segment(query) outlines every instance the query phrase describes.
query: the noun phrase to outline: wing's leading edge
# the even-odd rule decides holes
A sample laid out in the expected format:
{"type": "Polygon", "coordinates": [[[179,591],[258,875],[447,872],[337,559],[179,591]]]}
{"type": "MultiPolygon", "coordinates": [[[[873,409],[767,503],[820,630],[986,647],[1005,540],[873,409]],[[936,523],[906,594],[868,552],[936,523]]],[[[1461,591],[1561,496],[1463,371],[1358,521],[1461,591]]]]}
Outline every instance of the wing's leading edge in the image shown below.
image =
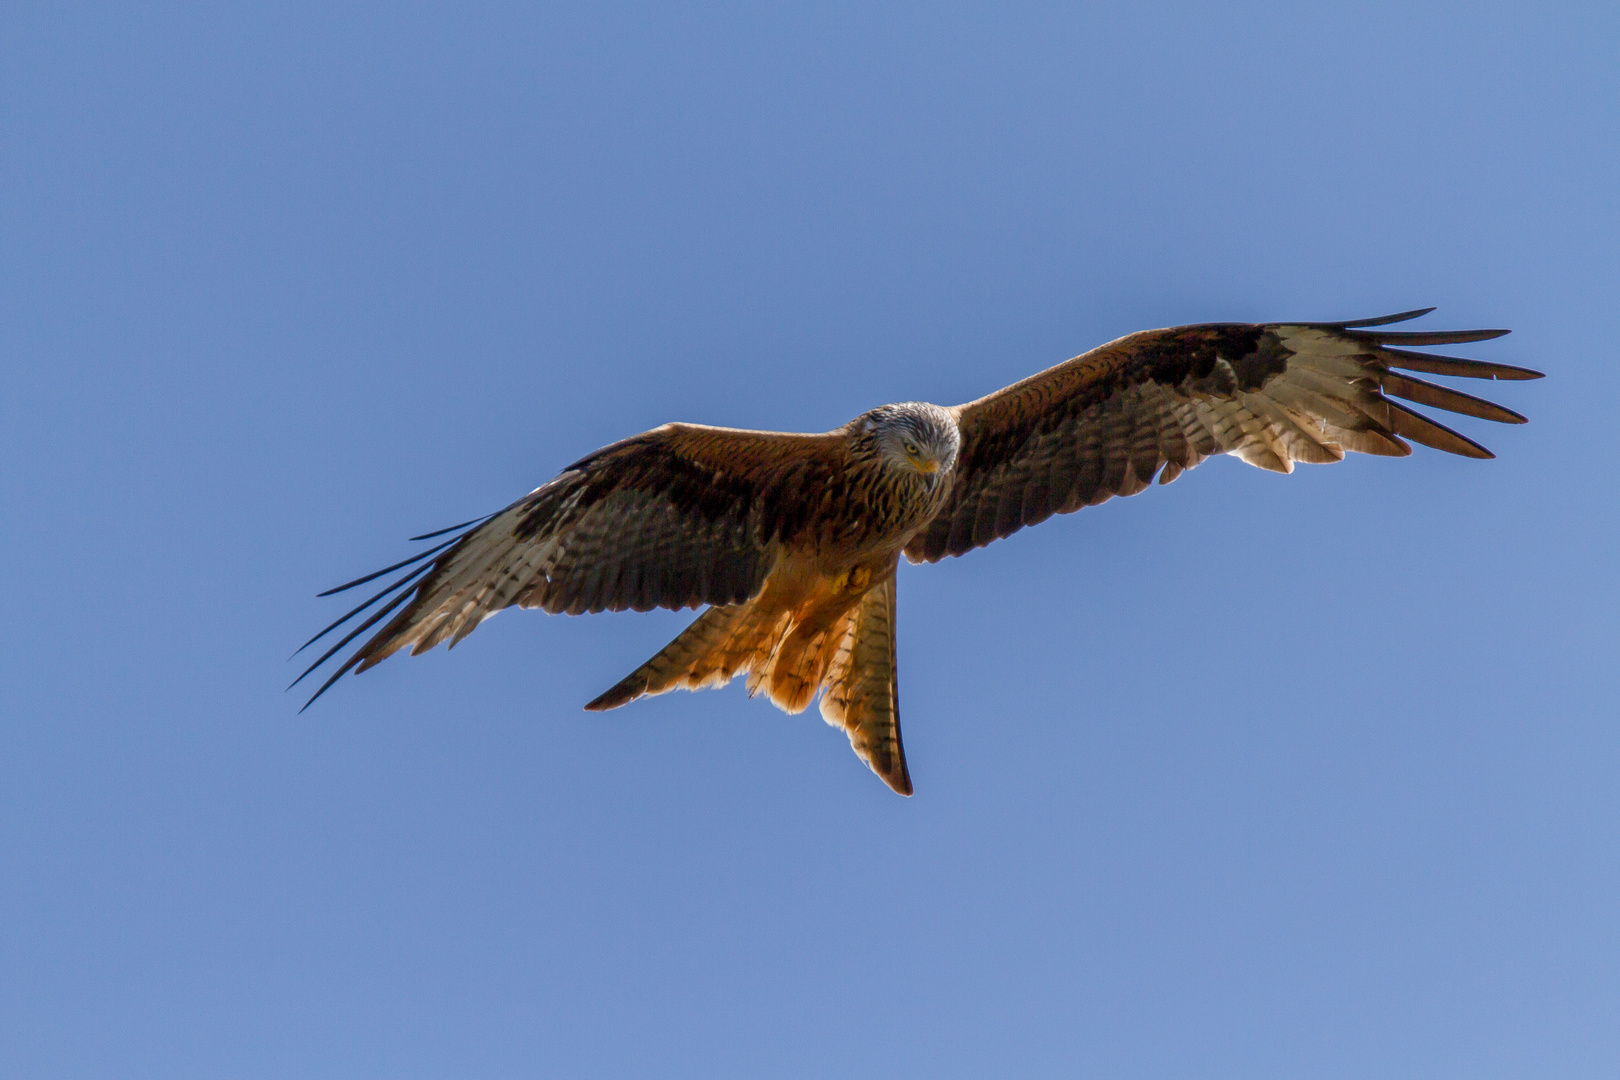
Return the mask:
{"type": "Polygon", "coordinates": [[[1142,490],[1156,478],[1166,484],[1213,454],[1230,453],[1257,467],[1287,473],[1296,462],[1325,463],[1341,460],[1347,451],[1389,456],[1410,454],[1407,439],[1462,456],[1492,457],[1481,444],[1409,408],[1396,399],[1499,422],[1522,423],[1525,417],[1488,401],[1399,373],[1407,371],[1496,380],[1540,378],[1540,372],[1498,364],[1418,353],[1404,347],[1481,341],[1505,335],[1507,330],[1408,332],[1379,329],[1426,313],[1426,309],[1377,318],[1337,323],[1205,324],[1132,334],[957,409],[964,442],[948,506],[905,548],[908,559],[931,562],[966,552],[1056,515],[1142,490]]]}
{"type": "Polygon", "coordinates": [[[344,661],[310,699],[311,703],[348,670],[362,671],[404,647],[417,655],[447,640],[453,647],[487,618],[513,604],[570,613],[737,604],[755,595],[785,545],[813,526],[805,507],[816,505],[811,493],[834,482],[843,464],[841,434],[804,435],[670,424],[592,453],[532,493],[428,551],[325,593],[338,592],[415,563],[416,567],[315,636],[305,647],[377,604],[381,606],[306,669],[294,685],[403,603],[403,609],[344,661]]]}

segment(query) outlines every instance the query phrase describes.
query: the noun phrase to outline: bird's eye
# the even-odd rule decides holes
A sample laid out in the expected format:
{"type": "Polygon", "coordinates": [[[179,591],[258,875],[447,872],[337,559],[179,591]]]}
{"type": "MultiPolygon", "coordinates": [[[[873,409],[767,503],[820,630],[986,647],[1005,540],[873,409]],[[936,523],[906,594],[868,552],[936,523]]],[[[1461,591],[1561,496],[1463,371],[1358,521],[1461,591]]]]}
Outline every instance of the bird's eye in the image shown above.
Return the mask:
{"type": "Polygon", "coordinates": [[[919,449],[915,443],[907,442],[905,445],[905,449],[906,453],[913,456],[917,456],[920,452],[919,449]]]}

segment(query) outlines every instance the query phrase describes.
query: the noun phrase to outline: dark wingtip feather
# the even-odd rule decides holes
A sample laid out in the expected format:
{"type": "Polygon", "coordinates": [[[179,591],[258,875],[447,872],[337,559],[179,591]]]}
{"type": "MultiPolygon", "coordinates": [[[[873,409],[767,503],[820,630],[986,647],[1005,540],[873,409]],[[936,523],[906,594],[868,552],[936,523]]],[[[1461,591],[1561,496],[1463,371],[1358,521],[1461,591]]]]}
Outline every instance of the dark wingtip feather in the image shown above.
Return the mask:
{"type": "Polygon", "coordinates": [[[321,686],[305,703],[298,711],[299,716],[310,707],[320,697],[343,675],[348,671],[348,665],[345,665],[331,675],[321,686]]]}
{"type": "MultiPolygon", "coordinates": [[[[359,625],[316,660],[285,689],[290,690],[336,653],[377,622],[389,614],[409,597],[411,592],[402,592],[387,605],[380,609],[364,622],[359,625]]],[[[305,709],[339,678],[367,656],[367,650],[363,647],[348,659],[305,704],[305,709]]]]}
{"type": "Polygon", "coordinates": [[[406,559],[377,571],[317,594],[317,598],[322,598],[342,592],[375,579],[385,574],[428,558],[459,540],[459,536],[438,545],[411,558],[406,559]]]}
{"type": "Polygon", "coordinates": [[[1384,404],[1388,407],[1392,430],[1398,435],[1404,436],[1432,448],[1462,456],[1480,459],[1494,459],[1495,455],[1486,447],[1444,425],[1393,400],[1384,399],[1384,404]]]}
{"type": "Polygon", "coordinates": [[[1521,414],[1492,402],[1458,391],[1394,372],[1388,372],[1380,377],[1380,385],[1384,392],[1419,404],[1502,423],[1522,424],[1527,422],[1527,418],[1521,414]]]}
{"type": "Polygon", "coordinates": [[[1391,324],[1411,320],[1433,312],[1437,308],[1433,306],[1377,317],[1333,323],[1318,324],[1326,328],[1343,329],[1363,328],[1391,324]]]}
{"type": "Polygon", "coordinates": [[[1381,344],[1388,343],[1403,345],[1435,345],[1467,343],[1495,339],[1511,333],[1509,329],[1479,329],[1471,330],[1419,332],[1379,331],[1352,330],[1348,332],[1351,337],[1381,344]]]}
{"type": "Polygon", "coordinates": [[[1524,368],[1435,354],[1415,352],[1384,346],[1379,349],[1378,358],[1387,367],[1457,377],[1517,381],[1544,378],[1544,373],[1524,368]]]}
{"type": "Polygon", "coordinates": [[[296,656],[320,639],[374,603],[382,599],[395,590],[408,586],[417,578],[431,569],[431,565],[419,567],[391,584],[334,621],[298,648],[291,656],[296,656]]]}
{"type": "Polygon", "coordinates": [[[497,511],[475,519],[422,535],[410,537],[408,542],[414,542],[429,539],[472,526],[481,524],[496,516],[497,511]]]}
{"type": "MultiPolygon", "coordinates": [[[[434,557],[463,540],[472,530],[497,516],[498,512],[413,538],[412,541],[431,539],[451,533],[457,534],[417,555],[318,594],[322,597],[330,596],[369,582],[395,570],[419,564],[407,573],[334,621],[299,647],[289,658],[295,657],[349,620],[398,590],[398,595],[326,652],[286,688],[290,690],[357,636],[395,608],[412,594],[412,585],[435,566],[434,557]]],[[[306,709],[338,678],[363,658],[361,650],[337,671],[300,710],[306,709]]]]}

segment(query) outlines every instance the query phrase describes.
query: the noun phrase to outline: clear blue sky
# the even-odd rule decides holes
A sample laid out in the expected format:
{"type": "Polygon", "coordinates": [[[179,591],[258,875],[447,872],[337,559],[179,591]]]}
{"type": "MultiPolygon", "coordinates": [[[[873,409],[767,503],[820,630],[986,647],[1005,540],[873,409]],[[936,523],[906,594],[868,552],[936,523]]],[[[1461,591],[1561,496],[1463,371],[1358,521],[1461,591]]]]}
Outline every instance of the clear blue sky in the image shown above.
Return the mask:
{"type": "Polygon", "coordinates": [[[1620,723],[1616,649],[1615,312],[1620,289],[1620,19],[1613,5],[1064,5],[566,6],[13,3],[0,8],[0,584],[0,1074],[27,1078],[692,1076],[1613,1077],[1620,1068],[1620,723]],[[668,420],[821,431],[886,400],[966,401],[1133,329],[1210,320],[1345,319],[1437,304],[1425,327],[1511,326],[1514,336],[1453,351],[1548,371],[1548,380],[1486,388],[1531,424],[1456,423],[1501,455],[1483,463],[1427,451],[1270,475],[1223,458],[1167,487],[1051,522],[958,561],[900,571],[901,700],[916,798],[893,796],[813,713],[789,718],[734,687],[588,715],[579,708],[670,638],[690,615],[501,616],[453,652],[387,662],[298,715],[287,654],[341,609],[313,593],[410,553],[404,538],[498,508],[597,446],[668,420]]]}

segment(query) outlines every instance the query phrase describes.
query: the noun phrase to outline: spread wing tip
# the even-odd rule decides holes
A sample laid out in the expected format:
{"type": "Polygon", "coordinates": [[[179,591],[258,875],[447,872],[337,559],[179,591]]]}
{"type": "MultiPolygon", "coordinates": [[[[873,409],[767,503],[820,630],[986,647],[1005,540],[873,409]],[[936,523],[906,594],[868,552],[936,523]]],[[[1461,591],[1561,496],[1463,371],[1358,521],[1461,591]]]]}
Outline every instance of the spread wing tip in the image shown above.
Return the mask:
{"type": "MultiPolygon", "coordinates": [[[[1351,337],[1380,344],[1391,343],[1407,345],[1433,345],[1467,343],[1495,339],[1512,333],[1510,329],[1496,328],[1451,331],[1376,331],[1369,329],[1416,319],[1438,309],[1432,306],[1393,314],[1363,319],[1307,324],[1314,328],[1348,332],[1351,337]]],[[[1510,368],[1504,365],[1490,365],[1513,373],[1494,375],[1498,379],[1530,379],[1543,377],[1542,373],[1520,368],[1510,368]]]]}
{"type": "Polygon", "coordinates": [[[1340,329],[1350,329],[1371,327],[1391,324],[1415,319],[1435,311],[1436,307],[1432,306],[1383,316],[1355,320],[1318,324],[1321,328],[1340,329]]]}
{"type": "Polygon", "coordinates": [[[1489,340],[1505,336],[1511,333],[1510,329],[1494,328],[1454,331],[1392,331],[1348,330],[1344,332],[1354,338],[1381,343],[1397,343],[1407,345],[1433,345],[1467,343],[1489,340]]]}
{"type": "MultiPolygon", "coordinates": [[[[431,539],[453,532],[450,538],[413,557],[318,594],[323,598],[371,581],[394,570],[417,564],[406,573],[328,625],[298,648],[291,656],[295,657],[315,643],[376,604],[383,604],[309,665],[286,689],[297,686],[356,638],[391,613],[412,596],[421,579],[437,565],[435,557],[464,538],[468,533],[495,515],[488,516],[430,533],[414,539],[431,539]]],[[[300,714],[316,701],[342,676],[352,670],[364,670],[392,652],[381,639],[389,628],[385,628],[377,637],[360,648],[341,665],[300,708],[300,714]]]]}
{"type": "Polygon", "coordinates": [[[1416,352],[1379,343],[1377,358],[1386,367],[1456,377],[1486,379],[1501,381],[1521,381],[1543,378],[1545,373],[1525,368],[1436,354],[1416,352]]]}

